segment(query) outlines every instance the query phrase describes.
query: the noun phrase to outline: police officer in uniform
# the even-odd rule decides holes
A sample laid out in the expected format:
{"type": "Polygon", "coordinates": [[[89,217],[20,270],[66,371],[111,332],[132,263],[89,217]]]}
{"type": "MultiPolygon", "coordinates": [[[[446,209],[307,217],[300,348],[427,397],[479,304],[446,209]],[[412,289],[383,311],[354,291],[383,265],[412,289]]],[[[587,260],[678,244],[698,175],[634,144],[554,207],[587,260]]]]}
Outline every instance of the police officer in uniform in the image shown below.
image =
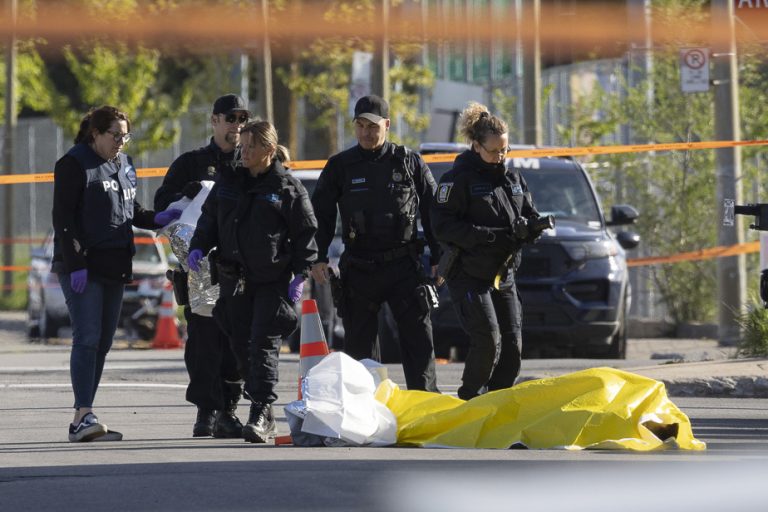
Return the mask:
{"type": "Polygon", "coordinates": [[[344,351],[357,360],[372,357],[378,329],[378,313],[382,303],[388,302],[398,326],[404,372],[408,389],[437,391],[431,321],[428,303],[423,300],[425,282],[420,257],[425,243],[417,237],[417,216],[420,212],[424,234],[431,251],[431,263],[435,266],[439,255],[439,247],[432,235],[429,210],[435,192],[435,183],[430,171],[419,155],[386,140],[390,124],[388,103],[378,96],[370,95],[360,99],[355,106],[354,123],[357,145],[331,157],[320,175],[312,200],[319,226],[316,238],[318,245],[318,262],[312,269],[313,278],[321,284],[329,279],[327,251],[335,232],[338,206],[340,212],[345,249],[339,263],[344,293],[340,310],[345,330],[344,351]]]}
{"type": "Polygon", "coordinates": [[[432,223],[435,235],[445,246],[444,260],[451,260],[450,269],[440,265],[441,276],[447,281],[453,304],[463,328],[471,339],[458,397],[467,400],[487,391],[511,387],[519,373],[521,364],[521,304],[515,283],[515,272],[520,262],[520,249],[523,243],[532,242],[536,235],[524,233],[527,220],[539,217],[525,182],[517,169],[505,169],[505,157],[508,146],[508,131],[506,123],[490,113],[485,106],[472,102],[460,117],[460,132],[471,144],[471,148],[457,156],[452,169],[441,178],[432,210],[432,223]]]}
{"type": "Polygon", "coordinates": [[[293,304],[300,299],[304,282],[317,253],[314,238],[317,226],[307,192],[299,180],[290,174],[283,165],[288,159],[288,151],[278,143],[277,132],[269,122],[260,121],[247,124],[242,130],[242,166],[224,171],[208,196],[191,242],[188,263],[191,270],[197,270],[202,259],[212,247],[217,247],[220,294],[213,314],[229,331],[240,365],[248,370],[245,376],[245,392],[251,403],[248,421],[242,430],[243,439],[253,443],[264,443],[275,434],[275,422],[272,404],[277,398],[278,358],[282,340],[296,329],[297,317],[293,304]]]}
{"type": "MultiPolygon", "coordinates": [[[[188,336],[185,347],[185,363],[190,379],[185,398],[198,407],[197,418],[193,428],[193,437],[239,438],[242,434],[242,425],[236,414],[236,409],[242,394],[242,381],[228,337],[219,327],[214,318],[196,314],[186,304],[184,312],[188,328],[188,336]]],[[[218,98],[214,103],[210,120],[214,134],[207,146],[182,154],[171,165],[160,188],[156,192],[154,204],[156,210],[164,210],[170,204],[184,197],[194,198],[201,189],[201,181],[208,180],[216,181],[223,168],[234,166],[236,150],[240,140],[240,129],[248,121],[250,114],[244,99],[234,94],[228,94],[218,98]]]]}
{"type": "Polygon", "coordinates": [[[158,213],[143,209],[136,200],[137,176],[131,158],[121,151],[131,138],[129,117],[113,106],[103,106],[89,112],[82,121],[74,146],[55,164],[53,206],[54,248],[52,271],[57,274],[73,326],[73,339],[70,360],[70,373],[74,395],[75,417],[69,428],[69,442],[84,442],[105,436],[110,440],[122,440],[122,434],[109,430],[93,413],[93,403],[101,378],[106,356],[111,347],[121,311],[124,286],[132,280],[132,258],[135,251],[132,225],[155,230],[179,217],[181,210],[170,210],[158,213]]]}

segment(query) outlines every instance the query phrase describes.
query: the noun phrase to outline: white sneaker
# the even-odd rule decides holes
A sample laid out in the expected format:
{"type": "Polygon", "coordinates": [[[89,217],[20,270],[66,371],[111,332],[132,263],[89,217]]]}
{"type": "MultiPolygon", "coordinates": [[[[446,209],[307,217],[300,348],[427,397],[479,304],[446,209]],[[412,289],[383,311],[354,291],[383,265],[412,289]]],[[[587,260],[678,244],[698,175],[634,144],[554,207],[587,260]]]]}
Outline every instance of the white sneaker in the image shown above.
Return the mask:
{"type": "Polygon", "coordinates": [[[91,441],[106,434],[108,430],[106,425],[101,424],[98,419],[94,414],[89,412],[81,419],[78,425],[69,424],[69,442],[86,442],[91,441]]]}

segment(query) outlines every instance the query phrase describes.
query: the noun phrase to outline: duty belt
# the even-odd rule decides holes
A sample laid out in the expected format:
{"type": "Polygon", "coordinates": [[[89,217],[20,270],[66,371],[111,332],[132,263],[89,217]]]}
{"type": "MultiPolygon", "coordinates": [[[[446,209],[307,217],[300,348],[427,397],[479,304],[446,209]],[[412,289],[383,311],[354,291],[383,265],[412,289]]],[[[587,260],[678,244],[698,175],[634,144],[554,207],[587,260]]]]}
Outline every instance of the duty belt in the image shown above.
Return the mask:
{"type": "Polygon", "coordinates": [[[375,253],[357,254],[350,252],[349,256],[352,261],[356,262],[372,264],[386,263],[408,256],[417,256],[421,254],[426,243],[422,240],[417,240],[403,246],[393,249],[375,253]]]}

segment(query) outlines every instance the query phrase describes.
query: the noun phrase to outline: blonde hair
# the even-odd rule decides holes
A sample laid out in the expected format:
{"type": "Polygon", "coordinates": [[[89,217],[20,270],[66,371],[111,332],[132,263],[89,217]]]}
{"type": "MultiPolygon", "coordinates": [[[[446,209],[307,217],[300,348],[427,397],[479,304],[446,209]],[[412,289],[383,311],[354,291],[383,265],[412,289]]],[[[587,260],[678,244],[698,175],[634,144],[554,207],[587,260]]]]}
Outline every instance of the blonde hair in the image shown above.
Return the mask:
{"type": "Polygon", "coordinates": [[[476,102],[470,102],[468,106],[461,113],[459,121],[459,132],[469,143],[476,141],[482,144],[486,140],[489,135],[502,135],[508,132],[508,127],[505,121],[490,113],[488,107],[476,102]]]}
{"type": "Polygon", "coordinates": [[[290,157],[288,149],[284,146],[278,143],[278,135],[276,129],[270,122],[258,120],[247,123],[241,130],[241,135],[245,133],[250,133],[261,144],[265,147],[271,147],[275,148],[275,158],[283,164],[290,162],[290,157]]]}

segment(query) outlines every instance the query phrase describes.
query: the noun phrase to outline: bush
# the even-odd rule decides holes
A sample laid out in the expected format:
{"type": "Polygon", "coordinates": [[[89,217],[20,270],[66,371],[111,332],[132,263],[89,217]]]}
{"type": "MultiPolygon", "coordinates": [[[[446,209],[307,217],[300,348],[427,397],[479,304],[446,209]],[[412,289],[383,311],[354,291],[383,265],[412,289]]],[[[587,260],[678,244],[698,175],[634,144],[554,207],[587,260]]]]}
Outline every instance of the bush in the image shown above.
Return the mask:
{"type": "Polygon", "coordinates": [[[768,356],[768,309],[764,308],[761,301],[753,299],[750,303],[746,312],[739,316],[738,322],[743,331],[742,337],[739,344],[738,351],[738,356],[749,357],[764,357],[768,356]]]}

